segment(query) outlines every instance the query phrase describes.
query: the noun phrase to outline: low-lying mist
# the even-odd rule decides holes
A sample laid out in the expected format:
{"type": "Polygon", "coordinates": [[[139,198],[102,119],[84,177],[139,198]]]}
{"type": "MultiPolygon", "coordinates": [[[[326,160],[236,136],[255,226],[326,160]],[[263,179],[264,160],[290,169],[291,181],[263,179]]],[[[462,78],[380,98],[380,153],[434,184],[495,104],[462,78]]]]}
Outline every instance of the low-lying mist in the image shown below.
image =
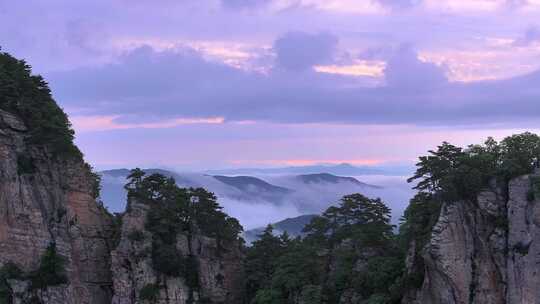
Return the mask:
{"type": "MultiPolygon", "coordinates": [[[[411,185],[406,183],[406,177],[398,176],[371,175],[355,176],[357,180],[333,176],[329,176],[335,179],[307,179],[301,175],[262,175],[252,176],[257,183],[250,185],[250,179],[239,178],[232,184],[225,183],[210,175],[194,173],[175,173],[161,170],[160,173],[173,176],[181,187],[202,187],[214,193],[225,212],[239,220],[245,230],[262,227],[281,220],[307,214],[319,214],[332,205],[336,205],[342,196],[354,193],[361,193],[371,198],[380,197],[392,210],[392,223],[397,224],[413,193],[411,185]],[[283,188],[291,190],[283,193],[283,188]]],[[[110,171],[102,172],[102,193],[101,198],[109,210],[113,212],[121,212],[125,209],[126,199],[126,193],[123,187],[125,183],[125,175],[115,175],[110,171]]]]}

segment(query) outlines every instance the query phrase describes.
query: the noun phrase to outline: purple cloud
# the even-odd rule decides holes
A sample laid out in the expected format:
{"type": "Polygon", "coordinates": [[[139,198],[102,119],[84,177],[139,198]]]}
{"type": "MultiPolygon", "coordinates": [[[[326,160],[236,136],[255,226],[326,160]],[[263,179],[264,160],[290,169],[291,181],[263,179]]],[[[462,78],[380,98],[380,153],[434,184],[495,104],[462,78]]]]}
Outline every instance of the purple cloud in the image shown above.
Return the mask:
{"type": "Polygon", "coordinates": [[[540,30],[538,27],[534,26],[533,27],[529,27],[525,32],[523,36],[519,38],[514,41],[514,45],[519,46],[527,46],[534,43],[539,42],[540,42],[540,30]]]}
{"type": "Polygon", "coordinates": [[[222,6],[229,9],[239,9],[254,8],[263,6],[268,4],[273,0],[221,0],[222,6]]]}
{"type": "Polygon", "coordinates": [[[301,32],[289,32],[275,41],[273,47],[277,56],[277,66],[289,70],[305,70],[310,68],[317,64],[331,63],[336,50],[338,38],[333,35],[326,33],[313,34],[301,32]]]}
{"type": "Polygon", "coordinates": [[[375,2],[383,6],[393,9],[404,9],[413,7],[421,4],[423,0],[372,0],[375,2]]]}
{"type": "Polygon", "coordinates": [[[409,46],[401,46],[398,50],[390,59],[387,64],[385,70],[385,77],[387,85],[391,87],[408,88],[412,89],[433,88],[447,84],[448,80],[445,74],[445,70],[443,68],[432,63],[424,62],[419,60],[415,51],[409,46]]]}
{"type": "MultiPolygon", "coordinates": [[[[157,52],[149,47],[142,47],[128,54],[115,63],[92,68],[83,68],[50,74],[49,78],[56,97],[65,107],[88,108],[86,114],[99,115],[120,115],[123,122],[143,122],[181,117],[222,117],[230,121],[242,121],[247,120],[295,123],[319,122],[324,123],[444,125],[454,124],[505,123],[531,120],[540,118],[540,110],[537,105],[540,94],[540,72],[512,79],[468,84],[448,82],[442,67],[420,61],[410,47],[401,47],[390,60],[385,70],[387,85],[371,88],[358,85],[358,78],[318,73],[306,68],[329,58],[329,51],[302,62],[300,74],[297,66],[286,66],[296,70],[276,69],[265,75],[245,71],[222,64],[205,60],[197,51],[191,49],[157,52]]],[[[303,44],[303,49],[308,52],[307,44],[303,44]]]]}
{"type": "Polygon", "coordinates": [[[206,166],[231,154],[236,159],[322,159],[330,155],[335,159],[374,158],[411,158],[442,141],[457,126],[488,129],[481,135],[464,132],[454,136],[465,144],[496,132],[493,127],[530,128],[539,125],[540,75],[538,60],[538,52],[532,45],[539,40],[536,27],[523,34],[523,25],[537,24],[539,5],[533,1],[509,0],[492,5],[471,5],[470,1],[457,1],[450,11],[443,11],[445,5],[423,5],[420,0],[367,0],[387,9],[376,9],[362,1],[330,1],[214,0],[171,0],[155,1],[105,0],[83,1],[61,0],[27,0],[23,1],[0,1],[0,45],[15,56],[25,59],[50,82],[55,98],[80,122],[97,125],[106,131],[78,132],[78,140],[93,139],[82,146],[92,160],[123,162],[129,156],[133,165],[148,160],[148,154],[160,153],[151,159],[197,161],[206,166]],[[418,144],[417,139],[431,130],[427,125],[436,126],[439,136],[425,145],[418,144]],[[498,78],[502,80],[464,83],[449,81],[447,75],[453,79],[471,79],[498,78]],[[413,48],[395,48],[403,42],[412,42],[423,56],[421,61],[413,48]],[[220,121],[221,116],[226,120],[223,124],[177,123],[184,121],[220,121]],[[404,124],[415,129],[405,139],[401,133],[404,124]],[[514,45],[507,44],[507,37],[520,37],[514,45]],[[342,138],[343,126],[352,127],[346,138],[342,138]],[[383,138],[377,130],[392,128],[383,138]],[[302,128],[302,134],[294,138],[294,128],[302,128]],[[131,128],[110,130],[119,124],[131,128]],[[320,72],[342,71],[341,75],[320,72]],[[438,66],[426,60],[446,63],[438,66]],[[309,146],[320,138],[320,145],[309,146]],[[270,143],[265,136],[276,137],[270,143]],[[378,124],[371,129],[365,124],[378,124]],[[388,145],[401,147],[397,151],[388,145]]]}

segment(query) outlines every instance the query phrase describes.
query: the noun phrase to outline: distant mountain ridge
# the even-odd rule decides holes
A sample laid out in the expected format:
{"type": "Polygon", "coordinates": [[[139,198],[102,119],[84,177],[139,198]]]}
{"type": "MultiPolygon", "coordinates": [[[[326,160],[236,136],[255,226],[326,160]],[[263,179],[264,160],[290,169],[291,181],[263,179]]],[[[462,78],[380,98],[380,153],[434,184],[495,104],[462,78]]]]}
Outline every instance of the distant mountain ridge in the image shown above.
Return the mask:
{"type": "Polygon", "coordinates": [[[368,184],[361,182],[357,179],[353,177],[349,177],[339,176],[327,173],[320,173],[316,174],[309,174],[299,175],[295,177],[302,182],[307,184],[318,183],[324,183],[337,184],[343,182],[347,182],[363,187],[381,188],[383,187],[368,184]]]}
{"type": "MultiPolygon", "coordinates": [[[[397,215],[402,213],[401,204],[408,199],[410,190],[406,188],[400,188],[387,182],[402,178],[398,176],[387,177],[379,176],[357,178],[326,173],[270,175],[263,174],[252,176],[244,175],[234,176],[218,175],[214,176],[209,174],[188,172],[175,172],[164,169],[149,168],[144,170],[147,174],[158,173],[174,178],[180,187],[202,187],[215,194],[226,212],[239,219],[246,230],[264,226],[268,223],[275,223],[281,220],[303,214],[318,214],[345,195],[353,193],[361,193],[369,197],[380,197],[389,201],[392,209],[397,215]],[[363,182],[363,178],[367,179],[370,183],[363,182]]],[[[102,178],[102,187],[100,198],[109,211],[119,213],[125,210],[127,195],[125,187],[130,170],[124,168],[119,169],[100,171],[102,178]]]]}
{"type": "MultiPolygon", "coordinates": [[[[288,195],[292,194],[295,191],[285,187],[277,186],[267,182],[259,178],[250,176],[215,176],[189,173],[181,174],[162,169],[153,169],[142,169],[148,175],[157,173],[165,176],[174,178],[177,184],[182,187],[201,187],[206,188],[221,197],[225,197],[240,201],[253,202],[253,203],[263,201],[270,202],[276,204],[282,203],[288,195]]],[[[126,192],[123,186],[127,181],[126,179],[130,172],[128,169],[115,169],[98,172],[102,177],[102,185],[101,198],[108,207],[114,212],[122,212],[125,205],[126,199],[126,192]]]]}
{"type": "Polygon", "coordinates": [[[265,181],[255,177],[247,176],[223,176],[217,175],[212,177],[224,183],[243,191],[249,191],[256,187],[269,192],[275,192],[279,193],[286,194],[293,192],[293,190],[273,185],[265,181]]]}
{"type": "Polygon", "coordinates": [[[257,198],[257,200],[262,200],[272,202],[279,204],[283,203],[287,196],[288,195],[294,192],[294,190],[274,185],[256,177],[248,176],[222,176],[219,175],[211,177],[223,183],[240,191],[237,195],[233,194],[229,197],[240,200],[248,201],[257,198]]]}
{"type": "Polygon", "coordinates": [[[328,164],[301,166],[294,166],[275,168],[246,168],[230,169],[210,170],[204,171],[208,174],[215,175],[236,175],[271,174],[282,175],[287,174],[291,175],[306,174],[315,174],[326,173],[336,175],[352,176],[365,175],[410,175],[413,171],[413,166],[405,165],[391,165],[369,166],[356,166],[346,163],[336,165],[328,164]]]}
{"type": "MultiPolygon", "coordinates": [[[[156,174],[161,174],[165,176],[174,178],[177,184],[187,186],[197,187],[198,186],[196,182],[188,178],[187,177],[171,171],[163,169],[152,168],[150,169],[142,169],[147,175],[156,174]]],[[[130,169],[121,168],[123,169],[118,169],[106,170],[98,172],[101,176],[105,175],[117,178],[126,178],[130,173],[130,169]]]]}
{"type": "MultiPolygon", "coordinates": [[[[271,224],[274,229],[274,234],[281,234],[286,231],[292,238],[303,235],[302,231],[305,226],[310,223],[312,219],[318,215],[310,214],[307,215],[303,215],[296,217],[290,218],[271,224]]],[[[258,239],[258,235],[259,235],[264,231],[266,227],[259,227],[244,232],[244,237],[247,242],[250,243],[258,239]]]]}

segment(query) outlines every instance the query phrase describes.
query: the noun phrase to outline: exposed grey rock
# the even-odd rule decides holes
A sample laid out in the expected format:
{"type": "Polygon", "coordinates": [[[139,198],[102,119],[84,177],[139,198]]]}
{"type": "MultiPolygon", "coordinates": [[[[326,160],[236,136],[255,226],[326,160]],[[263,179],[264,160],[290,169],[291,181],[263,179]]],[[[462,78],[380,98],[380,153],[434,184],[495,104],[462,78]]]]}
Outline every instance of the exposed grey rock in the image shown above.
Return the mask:
{"type": "Polygon", "coordinates": [[[196,233],[189,238],[185,235],[178,235],[177,248],[182,255],[195,255],[199,265],[200,289],[191,291],[182,278],[163,277],[153,270],[151,262],[151,234],[144,229],[147,206],[133,202],[124,216],[120,239],[117,248],[113,248],[113,218],[93,196],[93,176],[80,157],[53,156],[45,147],[27,144],[27,129],[22,121],[16,116],[0,110],[0,267],[9,262],[17,265],[26,274],[38,269],[42,255],[53,242],[59,254],[65,258],[68,283],[39,289],[33,288],[29,280],[7,280],[13,303],[36,303],[51,304],[70,303],[77,304],[142,303],[139,299],[140,290],[148,284],[159,283],[161,287],[157,303],[188,303],[191,294],[196,304],[201,299],[208,299],[214,303],[241,304],[243,293],[243,280],[242,254],[238,242],[218,245],[215,239],[208,238],[196,233]],[[144,237],[141,241],[130,240],[128,236],[134,229],[142,232],[144,237]],[[18,163],[21,157],[32,164],[30,169],[21,170],[18,163]]]}
{"type": "MultiPolygon", "coordinates": [[[[463,201],[444,204],[437,222],[432,231],[431,240],[423,250],[423,257],[426,264],[424,285],[417,291],[411,291],[403,298],[403,303],[446,303],[493,304],[504,303],[511,304],[540,303],[540,279],[538,275],[540,260],[540,205],[538,200],[528,202],[527,195],[531,187],[529,176],[522,176],[509,181],[507,198],[503,194],[505,189],[493,186],[479,195],[476,201],[463,201]]],[[[413,265],[409,262],[407,268],[412,269],[413,265]]],[[[408,257],[408,261],[413,261],[413,257],[408,257]]]]}
{"type": "Polygon", "coordinates": [[[187,234],[178,234],[176,245],[178,252],[184,256],[193,255],[197,260],[199,267],[199,281],[200,289],[191,291],[182,277],[176,278],[156,273],[152,267],[151,251],[152,245],[152,234],[146,230],[144,226],[147,212],[149,207],[131,199],[127,213],[123,216],[122,235],[118,247],[112,251],[112,268],[115,293],[112,304],[126,304],[145,303],[140,298],[140,290],[151,284],[157,284],[160,288],[156,303],[160,304],[179,303],[188,303],[191,294],[196,304],[201,299],[207,299],[215,303],[225,303],[229,304],[242,303],[243,291],[243,275],[242,254],[238,243],[222,244],[225,248],[220,249],[215,239],[210,238],[197,234],[191,236],[191,245],[187,234]],[[145,236],[143,240],[130,240],[129,235],[134,231],[140,231],[145,236]]]}
{"type": "Polygon", "coordinates": [[[36,270],[39,266],[41,256],[51,243],[56,243],[59,254],[65,258],[69,284],[52,287],[42,290],[31,290],[28,282],[10,281],[10,288],[15,292],[14,299],[15,303],[37,298],[46,304],[67,303],[108,303],[112,295],[112,278],[110,272],[109,239],[110,229],[110,218],[93,197],[92,186],[93,181],[88,168],[79,157],[55,157],[44,147],[30,145],[26,143],[27,132],[23,122],[15,116],[4,111],[0,111],[0,180],[0,265],[10,262],[14,263],[26,272],[36,270]],[[18,166],[18,158],[22,156],[32,161],[32,172],[22,172],[18,166]]]}
{"type": "Polygon", "coordinates": [[[18,131],[22,132],[27,131],[27,128],[23,122],[16,116],[8,112],[1,110],[0,111],[0,123],[1,123],[6,127],[12,129],[10,130],[18,131]]]}
{"type": "Polygon", "coordinates": [[[531,202],[527,201],[527,193],[530,188],[530,181],[528,176],[524,176],[510,181],[509,190],[508,213],[508,288],[507,299],[508,303],[538,303],[540,296],[540,278],[539,274],[540,268],[540,201],[536,200],[531,202]]]}

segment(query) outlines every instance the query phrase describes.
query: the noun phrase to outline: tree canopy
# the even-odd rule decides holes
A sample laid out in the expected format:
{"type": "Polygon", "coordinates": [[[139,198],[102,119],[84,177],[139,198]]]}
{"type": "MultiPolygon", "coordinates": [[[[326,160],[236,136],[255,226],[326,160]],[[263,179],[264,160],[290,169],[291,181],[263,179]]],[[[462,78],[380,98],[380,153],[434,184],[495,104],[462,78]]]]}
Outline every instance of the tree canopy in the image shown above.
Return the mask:
{"type": "Polygon", "coordinates": [[[446,142],[419,159],[416,172],[408,181],[417,183],[414,187],[419,191],[411,200],[402,218],[398,235],[393,233],[394,228],[390,222],[390,209],[379,199],[368,198],[360,194],[346,195],[335,205],[313,219],[304,229],[304,237],[291,240],[287,235],[277,236],[270,225],[247,250],[246,265],[248,284],[248,298],[251,304],[298,303],[338,303],[349,297],[348,302],[388,304],[400,303],[402,296],[408,291],[423,285],[425,266],[421,252],[431,237],[431,232],[439,217],[442,204],[460,201],[475,203],[479,192],[495,184],[503,184],[515,177],[532,172],[540,156],[540,137],[529,132],[508,137],[499,142],[490,137],[482,144],[461,148],[446,142]],[[406,252],[408,255],[411,268],[405,269],[406,252]]]}
{"type": "Polygon", "coordinates": [[[162,231],[188,232],[201,231],[203,235],[216,238],[220,240],[237,240],[243,229],[237,220],[224,213],[214,194],[202,188],[179,188],[174,179],[160,174],[152,174],[147,176],[140,168],[131,171],[125,188],[129,191],[127,195],[143,203],[152,205],[147,217],[147,226],[158,234],[162,231]]]}
{"type": "Polygon", "coordinates": [[[29,129],[29,141],[34,144],[45,145],[54,153],[81,156],[80,152],[73,143],[74,133],[66,114],[56,103],[52,97],[51,92],[46,81],[40,75],[32,75],[30,66],[23,60],[19,60],[4,52],[0,52],[0,109],[15,114],[21,118],[29,129]]]}
{"type": "Polygon", "coordinates": [[[393,227],[390,223],[390,209],[379,199],[371,199],[359,194],[352,194],[343,197],[336,206],[329,207],[322,215],[314,218],[304,229],[305,237],[291,240],[286,233],[275,237],[272,226],[268,226],[247,251],[246,264],[248,297],[254,304],[287,303],[338,303],[343,295],[348,291],[353,290],[364,298],[379,297],[379,293],[390,294],[390,287],[403,271],[399,249],[393,245],[393,227]],[[357,270],[357,264],[366,265],[364,270],[357,270]]]}
{"type": "Polygon", "coordinates": [[[435,151],[429,151],[429,155],[420,157],[415,174],[407,181],[411,182],[419,180],[415,188],[421,192],[425,192],[433,194],[445,201],[453,201],[463,199],[475,199],[478,193],[487,186],[491,179],[498,178],[500,182],[505,182],[514,177],[532,172],[534,165],[540,157],[540,136],[526,132],[507,137],[499,143],[492,138],[488,138],[482,145],[470,145],[466,150],[445,142],[435,151]]]}

